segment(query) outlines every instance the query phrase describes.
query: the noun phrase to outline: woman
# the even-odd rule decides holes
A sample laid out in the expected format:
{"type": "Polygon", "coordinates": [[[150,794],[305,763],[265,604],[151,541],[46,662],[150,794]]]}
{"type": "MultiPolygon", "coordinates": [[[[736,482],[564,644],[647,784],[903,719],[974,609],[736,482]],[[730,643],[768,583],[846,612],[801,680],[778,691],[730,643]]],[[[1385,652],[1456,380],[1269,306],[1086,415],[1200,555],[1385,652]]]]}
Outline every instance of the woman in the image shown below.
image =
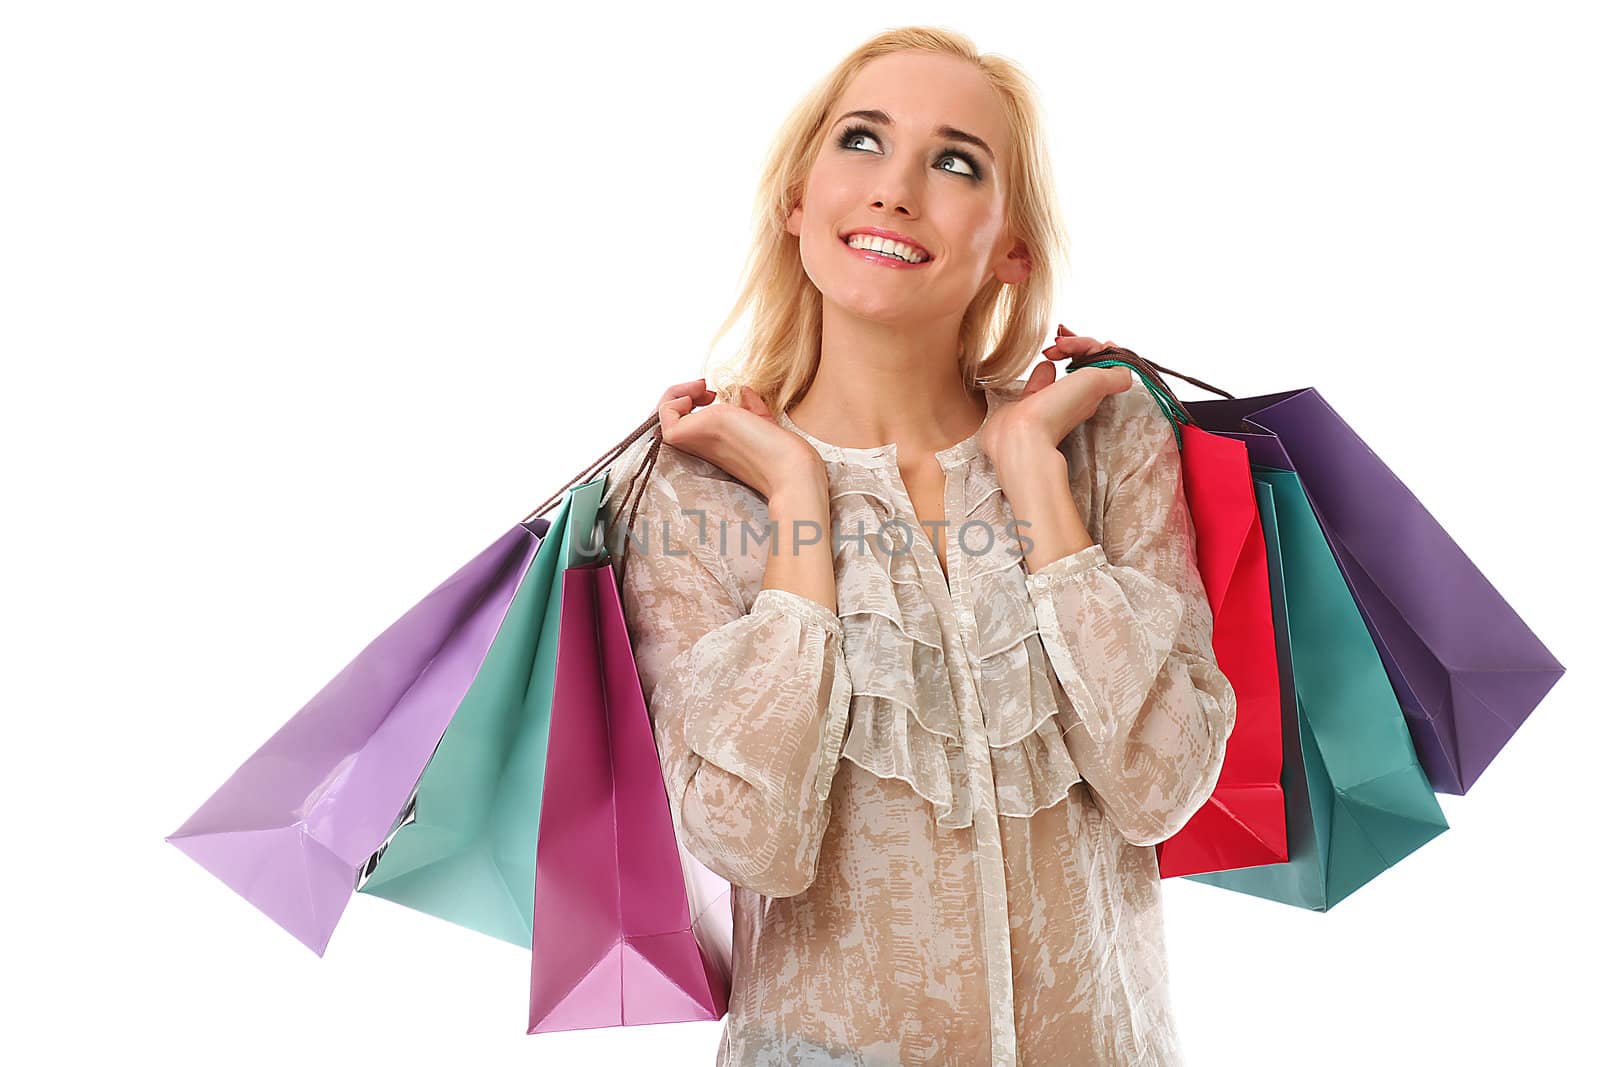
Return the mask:
{"type": "MultiPolygon", "coordinates": [[[[1180,1056],[1168,997],[1155,844],[1178,831],[1214,788],[1235,712],[1234,692],[1213,659],[1211,614],[1197,569],[1174,432],[1147,391],[1121,366],[1057,374],[1049,359],[1018,383],[1045,324],[1058,226],[1027,79],[956,35],[921,28],[883,33],[846,59],[784,127],[763,187],[773,215],[740,306],[757,297],[757,319],[731,401],[698,381],[668,388],[659,405],[662,442],[635,501],[608,536],[623,565],[623,598],[681,845],[733,886],[735,972],[718,1064],[1177,1064],[1180,1056]],[[899,234],[889,245],[845,235],[899,234]]],[[[619,457],[606,491],[613,510],[651,450],[646,436],[619,457]]],[[[1052,359],[1098,351],[1101,343],[1063,331],[1044,354],[1052,359]]]]}

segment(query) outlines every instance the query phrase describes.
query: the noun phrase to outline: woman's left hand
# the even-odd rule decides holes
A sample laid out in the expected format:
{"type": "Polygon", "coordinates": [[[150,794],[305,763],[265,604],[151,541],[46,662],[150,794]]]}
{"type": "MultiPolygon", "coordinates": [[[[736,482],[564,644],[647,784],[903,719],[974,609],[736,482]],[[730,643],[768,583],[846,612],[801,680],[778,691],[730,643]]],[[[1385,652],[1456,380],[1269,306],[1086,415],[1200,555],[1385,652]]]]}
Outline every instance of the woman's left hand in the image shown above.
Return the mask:
{"type": "MultiPolygon", "coordinates": [[[[1044,362],[1034,368],[1019,399],[998,409],[983,427],[979,445],[1000,470],[1009,467],[1022,468],[1048,452],[1054,452],[1071,431],[1094,414],[1103,397],[1129,389],[1133,383],[1132,372],[1125,366],[1078,368],[1057,381],[1054,362],[1044,362]]],[[[1042,351],[1050,361],[1093,354],[1115,344],[1073,334],[1061,326],[1054,344],[1042,351]]]]}

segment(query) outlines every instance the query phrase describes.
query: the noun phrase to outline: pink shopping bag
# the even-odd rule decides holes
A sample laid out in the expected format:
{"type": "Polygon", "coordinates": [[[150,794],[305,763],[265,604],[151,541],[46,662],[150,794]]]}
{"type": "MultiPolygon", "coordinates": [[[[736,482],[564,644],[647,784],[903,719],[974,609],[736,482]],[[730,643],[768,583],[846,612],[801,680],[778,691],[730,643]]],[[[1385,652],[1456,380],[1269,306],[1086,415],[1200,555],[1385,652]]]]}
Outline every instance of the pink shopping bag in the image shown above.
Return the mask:
{"type": "Polygon", "coordinates": [[[567,568],[564,575],[558,651],[535,875],[529,1033],[617,1026],[720,1019],[726,1012],[731,976],[732,922],[729,886],[681,848],[676,838],[652,728],[630,644],[613,567],[608,557],[601,563],[567,568]]]}

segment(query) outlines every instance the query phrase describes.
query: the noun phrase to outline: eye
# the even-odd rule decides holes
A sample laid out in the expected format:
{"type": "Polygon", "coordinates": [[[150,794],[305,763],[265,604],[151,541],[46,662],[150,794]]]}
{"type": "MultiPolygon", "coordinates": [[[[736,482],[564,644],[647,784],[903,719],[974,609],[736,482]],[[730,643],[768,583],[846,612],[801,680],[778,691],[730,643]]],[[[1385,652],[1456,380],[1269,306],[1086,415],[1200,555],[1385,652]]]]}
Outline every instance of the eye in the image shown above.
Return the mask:
{"type": "Polygon", "coordinates": [[[840,148],[849,148],[852,141],[859,137],[865,137],[876,141],[876,137],[865,126],[855,125],[844,130],[838,142],[840,148]]]}
{"type": "MultiPolygon", "coordinates": [[[[955,149],[951,149],[940,157],[940,163],[947,159],[955,159],[964,163],[968,168],[968,172],[953,170],[939,166],[934,168],[980,181],[983,173],[976,160],[967,152],[955,149]]],[[[853,151],[859,150],[852,147],[852,143],[859,138],[865,138],[877,143],[877,135],[867,127],[857,124],[846,128],[839,137],[837,143],[840,148],[853,151]]]]}
{"type": "Polygon", "coordinates": [[[970,177],[977,178],[981,177],[976,161],[971,156],[964,152],[952,150],[945,155],[941,157],[941,161],[945,159],[954,159],[962,161],[970,168],[971,172],[970,177]]]}

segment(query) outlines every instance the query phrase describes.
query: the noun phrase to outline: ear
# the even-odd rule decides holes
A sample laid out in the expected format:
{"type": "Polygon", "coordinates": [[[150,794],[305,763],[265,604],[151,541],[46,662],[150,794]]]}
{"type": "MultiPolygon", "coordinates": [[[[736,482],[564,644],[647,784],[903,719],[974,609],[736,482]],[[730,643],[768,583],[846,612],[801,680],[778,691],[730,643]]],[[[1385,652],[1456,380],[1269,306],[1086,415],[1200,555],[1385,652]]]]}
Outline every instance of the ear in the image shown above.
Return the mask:
{"type": "Polygon", "coordinates": [[[786,221],[786,230],[792,235],[799,236],[803,212],[802,204],[797,201],[790,211],[786,221]]]}
{"type": "Polygon", "coordinates": [[[1001,282],[1008,284],[1019,284],[1027,280],[1033,268],[1031,256],[1025,243],[1019,239],[1015,241],[1006,255],[994,268],[995,277],[1001,282]]]}

